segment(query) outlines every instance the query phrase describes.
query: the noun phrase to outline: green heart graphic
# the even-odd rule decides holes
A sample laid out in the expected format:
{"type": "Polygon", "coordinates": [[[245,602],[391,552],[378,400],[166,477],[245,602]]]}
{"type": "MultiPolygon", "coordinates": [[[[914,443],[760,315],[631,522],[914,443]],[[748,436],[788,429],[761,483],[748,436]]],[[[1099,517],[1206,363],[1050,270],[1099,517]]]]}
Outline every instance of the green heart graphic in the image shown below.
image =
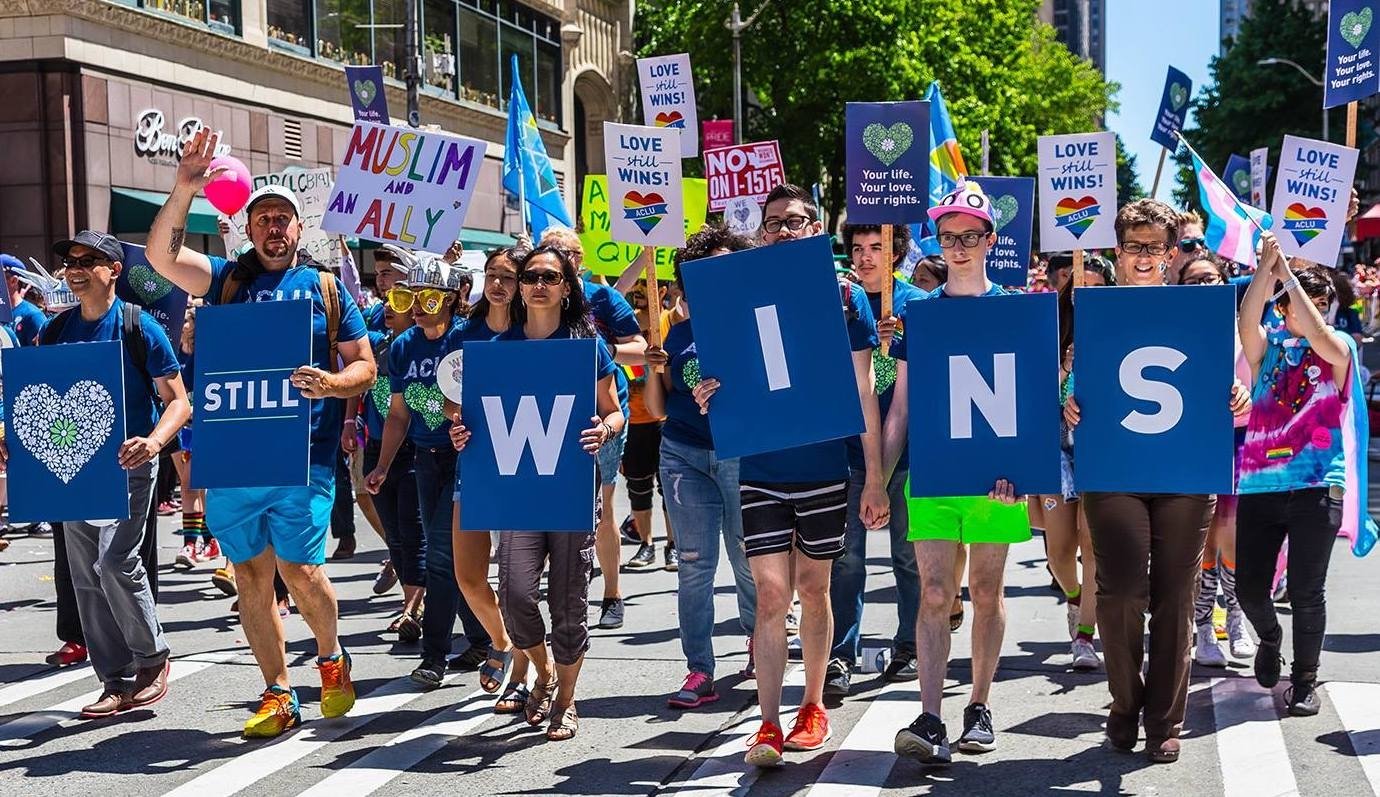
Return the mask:
{"type": "Polygon", "coordinates": [[[1231,178],[1238,194],[1244,194],[1250,190],[1251,184],[1250,176],[1247,171],[1238,169],[1232,174],[1231,178]]]}
{"type": "Polygon", "coordinates": [[[356,79],[353,84],[353,89],[355,94],[359,99],[362,105],[367,106],[371,103],[377,93],[377,87],[373,80],[360,80],[356,79]]]}
{"type": "Polygon", "coordinates": [[[444,405],[444,397],[437,384],[426,384],[415,382],[407,386],[403,394],[405,402],[411,411],[421,416],[428,430],[435,430],[445,422],[444,405]]]}
{"type": "Polygon", "coordinates": [[[1360,46],[1370,29],[1373,19],[1373,14],[1370,7],[1365,7],[1359,11],[1351,12],[1344,14],[1341,21],[1340,35],[1355,48],[1360,46]]]}
{"type": "Polygon", "coordinates": [[[869,124],[863,131],[863,143],[866,149],[885,165],[890,166],[910,148],[914,139],[912,128],[904,122],[897,122],[888,127],[878,123],[869,124]]]}
{"type": "Polygon", "coordinates": [[[160,275],[149,266],[140,262],[129,269],[128,284],[139,297],[144,305],[150,305],[166,297],[173,289],[172,283],[160,275]]]}
{"type": "Polygon", "coordinates": [[[1019,203],[1013,195],[1002,195],[991,201],[992,213],[996,231],[1000,231],[1019,214],[1019,203]]]}
{"type": "Polygon", "coordinates": [[[699,385],[702,380],[702,375],[700,370],[698,358],[694,356],[686,361],[682,367],[682,380],[688,388],[692,389],[699,385]]]}
{"type": "Polygon", "coordinates": [[[375,408],[381,417],[386,418],[389,413],[391,398],[391,383],[389,377],[381,375],[377,377],[370,393],[375,408]]]}
{"type": "MultiPolygon", "coordinates": [[[[897,375],[896,359],[882,353],[881,348],[873,348],[873,365],[875,377],[875,394],[883,395],[894,386],[897,375]]],[[[893,339],[893,346],[899,338],[893,339]]]]}
{"type": "Polygon", "coordinates": [[[1183,85],[1175,83],[1170,86],[1170,98],[1173,109],[1177,111],[1182,108],[1188,98],[1188,91],[1183,85]]]}

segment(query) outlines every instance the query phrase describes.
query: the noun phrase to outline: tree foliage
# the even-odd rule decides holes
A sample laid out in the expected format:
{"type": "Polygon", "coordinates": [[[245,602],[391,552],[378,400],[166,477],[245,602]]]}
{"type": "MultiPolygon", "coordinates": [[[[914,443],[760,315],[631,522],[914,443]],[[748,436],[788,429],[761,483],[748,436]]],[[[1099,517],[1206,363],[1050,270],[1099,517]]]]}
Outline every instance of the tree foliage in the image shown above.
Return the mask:
{"type": "Polygon", "coordinates": [[[1123,204],[1145,197],[1146,193],[1142,188],[1139,181],[1136,156],[1127,150],[1121,136],[1116,134],[1117,191],[1118,203],[1123,204]]]}

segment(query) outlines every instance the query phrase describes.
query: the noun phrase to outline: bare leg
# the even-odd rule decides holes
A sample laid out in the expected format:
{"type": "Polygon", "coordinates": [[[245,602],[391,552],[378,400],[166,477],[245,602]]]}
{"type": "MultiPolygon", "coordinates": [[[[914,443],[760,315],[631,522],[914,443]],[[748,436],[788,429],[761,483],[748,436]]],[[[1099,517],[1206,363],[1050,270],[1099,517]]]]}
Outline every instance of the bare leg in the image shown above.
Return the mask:
{"type": "Polygon", "coordinates": [[[948,617],[953,599],[958,589],[957,573],[961,573],[960,556],[963,545],[949,541],[928,540],[915,542],[915,546],[921,587],[921,599],[917,622],[917,676],[920,688],[923,711],[942,718],[941,709],[944,679],[947,668],[951,642],[948,617]]]}
{"type": "Polygon", "coordinates": [[[753,640],[758,698],[763,720],[780,726],[780,707],[782,686],[787,658],[787,643],[783,621],[791,600],[790,569],[790,554],[782,552],[752,557],[748,559],[757,593],[756,621],[753,640]]]}
{"type": "Polygon", "coordinates": [[[365,491],[356,491],[354,495],[361,513],[365,518],[368,524],[382,540],[386,541],[386,534],[380,517],[374,504],[373,495],[365,491]]]}
{"type": "Polygon", "coordinates": [[[1044,510],[1043,514],[1047,557],[1050,569],[1065,595],[1075,595],[1080,589],[1077,560],[1079,550],[1078,505],[1064,502],[1061,496],[1042,496],[1040,500],[1054,499],[1054,507],[1044,510]]]}
{"type": "Polygon", "coordinates": [[[823,688],[833,635],[829,588],[833,560],[814,560],[795,550],[796,567],[795,572],[797,589],[801,602],[800,635],[804,656],[806,683],[802,705],[823,705],[823,688]]]}
{"type": "Polygon", "coordinates": [[[1096,559],[1093,551],[1089,526],[1080,501],[1078,508],[1078,548],[1081,555],[1082,579],[1079,624],[1089,628],[1096,628],[1097,589],[1096,584],[1096,559]]]}
{"type": "Polygon", "coordinates": [[[584,659],[582,655],[579,660],[570,665],[555,664],[555,668],[559,684],[557,692],[553,700],[552,716],[557,716],[575,702],[576,687],[584,659]]]}
{"type": "Polygon", "coordinates": [[[972,673],[973,681],[971,702],[986,704],[989,698],[990,688],[998,665],[1006,621],[1003,596],[1003,573],[1009,547],[1005,544],[974,544],[970,553],[969,589],[974,608],[972,631],[972,673]]]}
{"type": "Polygon", "coordinates": [[[239,614],[245,635],[267,686],[275,685],[287,689],[289,685],[284,647],[284,632],[276,609],[273,583],[277,560],[272,549],[267,549],[256,557],[238,564],[234,568],[238,590],[239,614]]]}
{"type": "Polygon", "coordinates": [[[425,586],[403,585],[402,591],[404,599],[403,612],[415,615],[420,612],[425,592],[425,586]]]}
{"type": "Polygon", "coordinates": [[[603,598],[608,599],[622,597],[619,588],[620,546],[618,531],[614,524],[612,513],[615,485],[601,486],[602,496],[604,510],[600,514],[596,530],[596,553],[603,581],[603,598]]]}
{"type": "Polygon", "coordinates": [[[653,539],[652,518],[652,510],[639,510],[633,511],[634,525],[643,544],[651,544],[653,539]]]}
{"type": "Polygon", "coordinates": [[[499,607],[497,595],[488,581],[490,558],[490,538],[488,532],[459,530],[459,503],[453,512],[452,529],[453,561],[456,577],[464,599],[492,640],[492,647],[499,651],[507,651],[511,646],[499,607]]]}
{"type": "Polygon", "coordinates": [[[278,569],[303,617],[315,636],[319,657],[328,657],[340,652],[338,637],[338,605],[333,586],[320,566],[297,564],[278,560],[278,569]]]}

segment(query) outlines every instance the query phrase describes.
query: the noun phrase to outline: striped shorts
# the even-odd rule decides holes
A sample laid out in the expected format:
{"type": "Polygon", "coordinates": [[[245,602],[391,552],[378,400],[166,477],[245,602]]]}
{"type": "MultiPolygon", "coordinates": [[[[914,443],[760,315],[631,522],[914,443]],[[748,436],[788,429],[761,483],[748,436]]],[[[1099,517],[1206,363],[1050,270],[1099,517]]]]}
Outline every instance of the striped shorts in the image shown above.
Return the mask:
{"type": "Polygon", "coordinates": [[[832,482],[781,483],[765,484],[743,482],[740,487],[744,539],[747,557],[789,552],[793,544],[807,557],[819,560],[838,559],[844,552],[844,539],[847,516],[847,481],[832,482]]]}

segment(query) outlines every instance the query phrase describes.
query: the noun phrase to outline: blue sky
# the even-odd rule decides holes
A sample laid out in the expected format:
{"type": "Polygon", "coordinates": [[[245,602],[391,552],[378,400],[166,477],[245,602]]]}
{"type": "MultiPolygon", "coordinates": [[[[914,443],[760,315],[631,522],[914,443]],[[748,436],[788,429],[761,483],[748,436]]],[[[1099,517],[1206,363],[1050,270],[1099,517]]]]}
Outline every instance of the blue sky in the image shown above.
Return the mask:
{"type": "MultiPolygon", "coordinates": [[[[1107,117],[1107,128],[1120,134],[1126,147],[1137,159],[1137,168],[1142,186],[1149,192],[1161,148],[1149,138],[1162,93],[1167,66],[1171,64],[1192,78],[1195,96],[1209,78],[1209,60],[1219,52],[1218,3],[1212,0],[1157,0],[1153,2],[1128,2],[1117,0],[1106,4],[1107,26],[1106,59],[1107,78],[1122,85],[1116,98],[1120,103],[1120,112],[1107,117]],[[1145,35],[1150,31],[1156,32],[1152,38],[1145,35]]],[[[1169,199],[1173,188],[1172,163],[1167,161],[1158,194],[1160,199],[1169,199]]],[[[1219,170],[1226,164],[1209,164],[1219,170]]]]}

